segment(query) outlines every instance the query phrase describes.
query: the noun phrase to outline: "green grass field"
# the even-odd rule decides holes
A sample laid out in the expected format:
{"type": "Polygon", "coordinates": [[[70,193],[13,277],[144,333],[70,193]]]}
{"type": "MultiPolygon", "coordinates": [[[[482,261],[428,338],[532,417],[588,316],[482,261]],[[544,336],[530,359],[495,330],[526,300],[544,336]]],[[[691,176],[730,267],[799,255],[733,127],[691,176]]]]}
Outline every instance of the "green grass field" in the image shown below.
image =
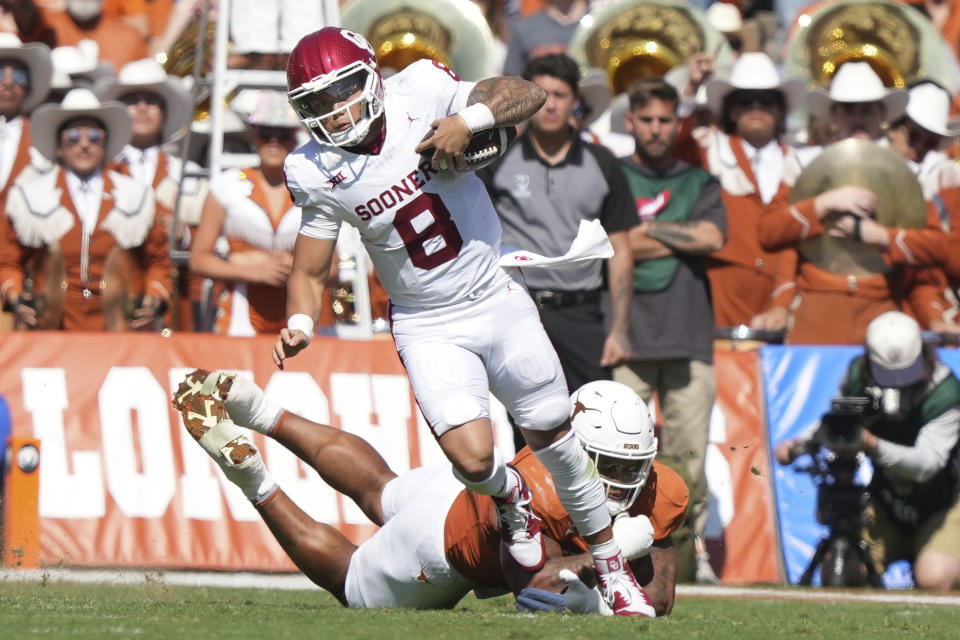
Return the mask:
{"type": "Polygon", "coordinates": [[[789,601],[783,600],[679,598],[672,616],[656,620],[621,619],[553,614],[517,614],[509,597],[481,601],[469,597],[453,611],[346,610],[323,591],[190,587],[165,585],[160,576],[154,583],[129,585],[0,582],[0,638],[20,638],[33,636],[87,638],[223,638],[367,638],[450,639],[454,640],[548,638],[555,640],[622,638],[640,633],[649,638],[707,638],[711,640],[763,638],[806,638],[817,639],[904,638],[943,639],[960,637],[960,608],[932,605],[789,601]]]}

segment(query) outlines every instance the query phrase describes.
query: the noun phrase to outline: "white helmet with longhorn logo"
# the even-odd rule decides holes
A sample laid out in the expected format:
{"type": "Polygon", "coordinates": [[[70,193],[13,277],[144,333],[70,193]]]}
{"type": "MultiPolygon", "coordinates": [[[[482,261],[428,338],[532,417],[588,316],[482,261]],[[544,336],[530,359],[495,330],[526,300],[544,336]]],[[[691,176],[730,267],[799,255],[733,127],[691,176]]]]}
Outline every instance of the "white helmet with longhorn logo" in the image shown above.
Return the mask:
{"type": "Polygon", "coordinates": [[[613,517],[626,510],[634,503],[648,478],[657,450],[658,441],[654,434],[653,421],[645,404],[640,397],[625,385],[611,381],[594,381],[584,385],[571,394],[571,424],[585,449],[593,458],[606,491],[608,506],[613,517]]]}

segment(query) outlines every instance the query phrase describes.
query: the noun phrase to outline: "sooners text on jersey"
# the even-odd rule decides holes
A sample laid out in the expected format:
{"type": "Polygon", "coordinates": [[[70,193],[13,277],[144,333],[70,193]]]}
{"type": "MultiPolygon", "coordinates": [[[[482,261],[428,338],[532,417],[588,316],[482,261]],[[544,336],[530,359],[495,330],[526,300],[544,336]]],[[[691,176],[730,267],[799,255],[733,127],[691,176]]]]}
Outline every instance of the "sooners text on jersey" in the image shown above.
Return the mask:
{"type": "Polygon", "coordinates": [[[445,66],[423,59],[384,81],[385,140],[379,154],[365,155],[312,141],[292,153],[286,161],[287,182],[296,203],[303,208],[302,235],[335,239],[342,220],[356,226],[392,303],[406,308],[431,308],[461,302],[491,283],[497,274],[501,226],[482,182],[471,172],[435,172],[414,150],[435,121],[463,109],[473,84],[459,81],[445,66]]]}

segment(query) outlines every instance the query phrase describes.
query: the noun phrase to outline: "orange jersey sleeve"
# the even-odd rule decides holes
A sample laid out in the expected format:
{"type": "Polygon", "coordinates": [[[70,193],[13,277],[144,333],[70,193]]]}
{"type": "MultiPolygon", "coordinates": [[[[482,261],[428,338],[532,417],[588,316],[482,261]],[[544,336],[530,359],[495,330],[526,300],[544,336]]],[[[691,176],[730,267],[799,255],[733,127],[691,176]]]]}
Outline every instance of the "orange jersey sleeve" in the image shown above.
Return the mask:
{"type": "Polygon", "coordinates": [[[654,461],[653,467],[641,493],[629,510],[630,516],[645,515],[649,518],[654,529],[654,539],[658,541],[666,538],[684,522],[689,498],[688,488],[679,474],[664,464],[654,461]]]}
{"type": "MultiPolygon", "coordinates": [[[[550,475],[529,448],[524,448],[514,459],[512,463],[523,475],[534,495],[532,505],[533,511],[540,520],[540,526],[543,533],[558,542],[565,551],[586,551],[588,547],[560,502],[550,475]]],[[[664,539],[683,523],[689,498],[687,486],[679,475],[667,466],[655,461],[642,491],[629,511],[630,516],[645,515],[650,518],[654,531],[655,541],[664,539]]]]}

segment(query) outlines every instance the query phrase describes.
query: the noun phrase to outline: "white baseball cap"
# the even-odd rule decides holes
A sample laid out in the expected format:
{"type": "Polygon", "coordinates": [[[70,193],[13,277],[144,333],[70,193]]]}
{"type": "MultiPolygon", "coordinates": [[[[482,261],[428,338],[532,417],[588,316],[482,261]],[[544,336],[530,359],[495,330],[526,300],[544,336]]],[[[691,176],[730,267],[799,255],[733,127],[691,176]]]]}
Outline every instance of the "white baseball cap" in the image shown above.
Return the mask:
{"type": "Polygon", "coordinates": [[[865,341],[871,376],[879,386],[901,388],[915,384],[924,378],[923,344],[920,327],[912,317],[899,311],[889,311],[878,316],[868,324],[865,341]]]}

